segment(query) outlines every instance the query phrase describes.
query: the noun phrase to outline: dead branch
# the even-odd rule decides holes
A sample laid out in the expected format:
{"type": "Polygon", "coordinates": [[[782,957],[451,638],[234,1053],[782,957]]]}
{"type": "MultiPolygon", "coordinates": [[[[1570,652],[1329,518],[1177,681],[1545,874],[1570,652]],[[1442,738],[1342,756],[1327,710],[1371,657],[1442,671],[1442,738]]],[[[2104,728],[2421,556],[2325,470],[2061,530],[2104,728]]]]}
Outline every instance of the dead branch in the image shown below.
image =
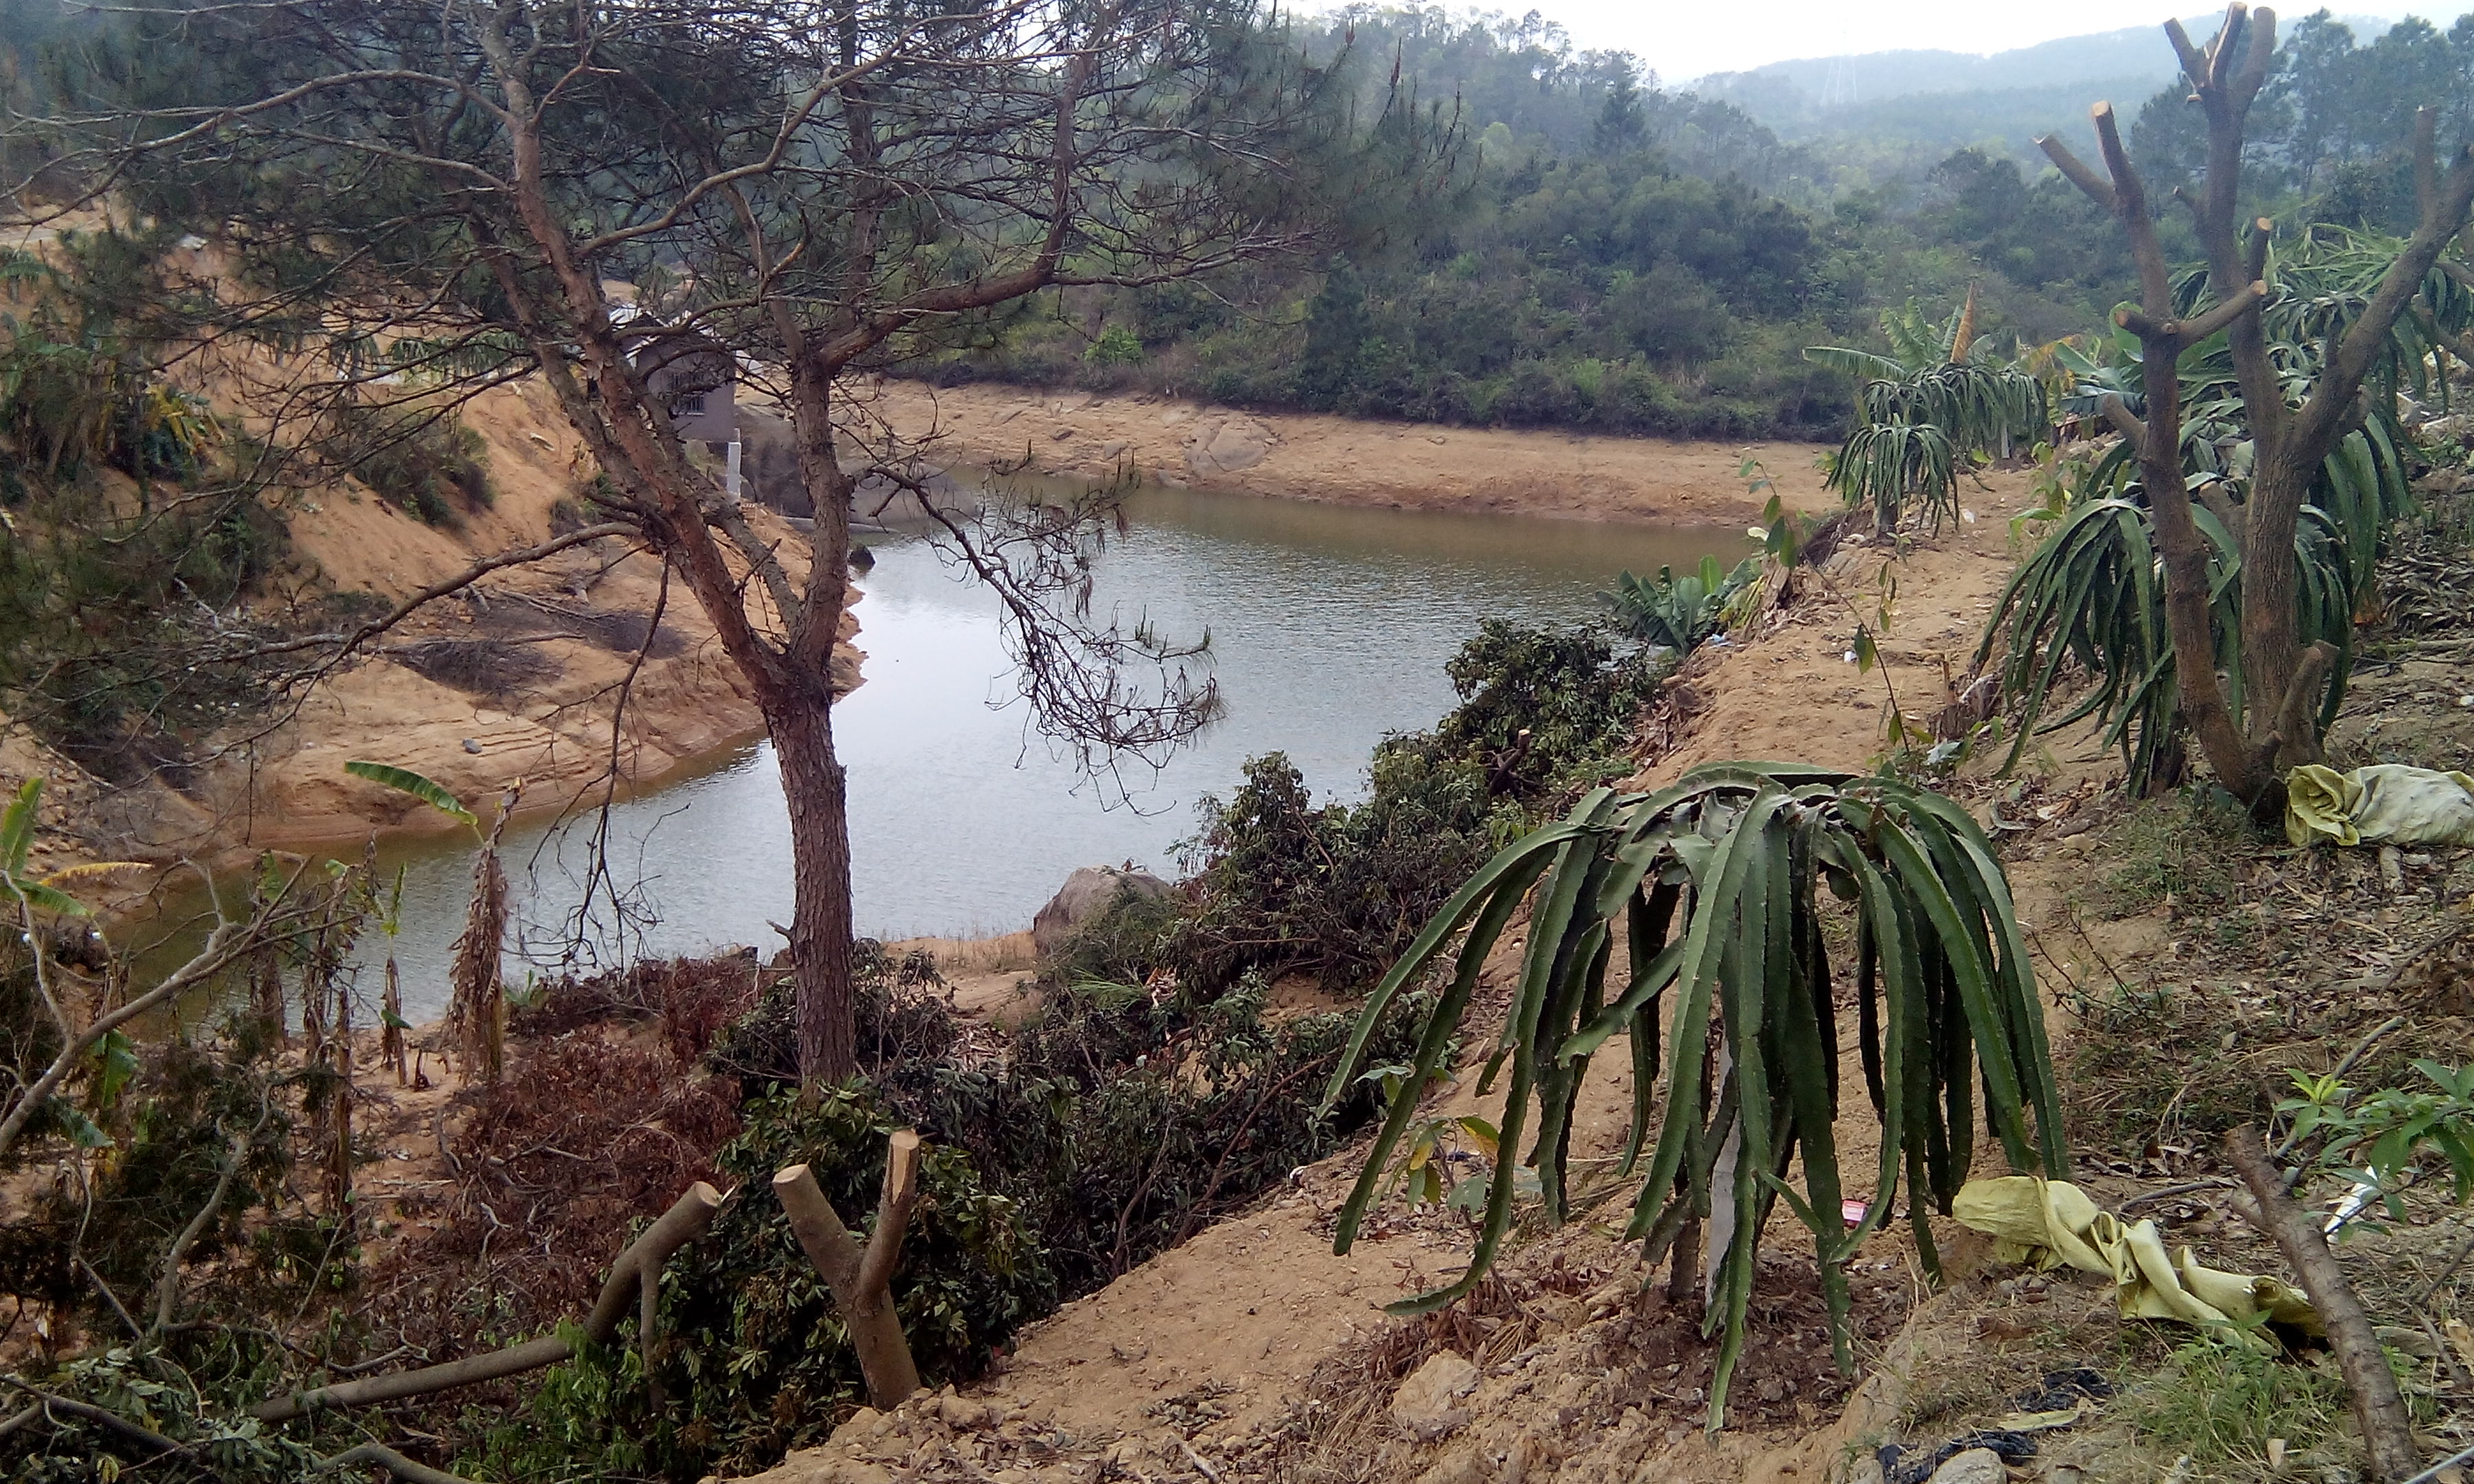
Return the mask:
{"type": "Polygon", "coordinates": [[[417,1463],[389,1448],[374,1443],[365,1443],[317,1463],[316,1468],[322,1472],[361,1466],[382,1469],[406,1484],[473,1484],[463,1476],[417,1463]]]}
{"type": "Polygon", "coordinates": [[[891,1137],[877,1225],[864,1250],[836,1213],[807,1164],[794,1164],[778,1171],[772,1184],[801,1246],[825,1280],[852,1338],[874,1405],[889,1410],[920,1388],[919,1376],[892,1302],[890,1280],[917,1193],[916,1178],[922,1141],[914,1130],[900,1130],[891,1137]]]}
{"type": "MultiPolygon", "coordinates": [[[[572,1358],[573,1346],[555,1335],[430,1367],[296,1392],[269,1400],[253,1409],[253,1415],[267,1422],[285,1422],[316,1410],[358,1406],[480,1383],[572,1358]]],[[[618,1256],[595,1304],[581,1326],[587,1338],[594,1344],[608,1344],[632,1300],[643,1290],[657,1286],[660,1270],[673,1253],[703,1233],[724,1199],[709,1183],[697,1182],[618,1256]]]]}
{"type": "Polygon", "coordinates": [[[2287,1193],[2282,1176],[2270,1161],[2256,1128],[2245,1124],[2227,1135],[2226,1153],[2256,1202],[2259,1213],[2255,1223],[2274,1241],[2298,1277],[2324,1326],[2352,1397],[2374,1478],[2394,1483],[2413,1477],[2422,1465],[2412,1435],[2410,1415],[2371,1323],[2312,1215],[2287,1193]]]}
{"type": "MultiPolygon", "coordinates": [[[[0,1380],[35,1399],[36,1411],[43,1415],[58,1413],[69,1415],[104,1427],[138,1445],[156,1449],[158,1456],[188,1453],[192,1445],[182,1444],[100,1406],[37,1389],[12,1376],[0,1376],[0,1380]]],[[[13,1424],[28,1418],[22,1413],[9,1421],[13,1424]]],[[[221,1476],[209,1468],[206,1471],[212,1476],[221,1476]]]]}
{"type": "Polygon", "coordinates": [[[197,954],[151,990],[133,997],[110,1013],[98,1017],[75,1036],[68,1036],[52,1065],[21,1092],[0,1123],[0,1156],[5,1156],[34,1116],[98,1041],[118,1026],[145,1015],[205,982],[231,963],[257,949],[269,934],[269,925],[306,866],[305,861],[283,884],[264,911],[250,919],[220,921],[197,954]]]}

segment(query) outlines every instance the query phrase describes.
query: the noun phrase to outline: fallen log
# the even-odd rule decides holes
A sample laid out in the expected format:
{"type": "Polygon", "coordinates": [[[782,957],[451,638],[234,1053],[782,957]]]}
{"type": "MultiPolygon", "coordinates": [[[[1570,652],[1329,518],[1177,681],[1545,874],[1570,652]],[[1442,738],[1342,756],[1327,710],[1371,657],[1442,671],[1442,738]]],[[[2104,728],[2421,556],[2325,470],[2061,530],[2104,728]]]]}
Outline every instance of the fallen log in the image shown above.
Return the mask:
{"type": "Polygon", "coordinates": [[[839,1218],[805,1163],[788,1166],[776,1173],[773,1184],[802,1248],[823,1277],[849,1332],[875,1407],[890,1410],[919,1389],[919,1376],[894,1307],[889,1283],[915,1199],[921,1139],[914,1130],[901,1130],[892,1135],[876,1227],[864,1250],[839,1218]]]}
{"type": "MultiPolygon", "coordinates": [[[[546,1337],[437,1365],[300,1391],[270,1399],[252,1409],[255,1417],[267,1422],[290,1421],[317,1410],[354,1407],[471,1385],[514,1375],[571,1358],[574,1348],[564,1338],[546,1337]]],[[[676,1250],[700,1236],[724,1199],[711,1185],[698,1181],[617,1257],[594,1305],[581,1327],[593,1344],[609,1344],[631,1302],[641,1299],[648,1315],[662,1267],[676,1250]]]]}
{"type": "Polygon", "coordinates": [[[2351,1396],[2373,1478],[2390,1484],[2409,1479],[2421,1471],[2421,1456],[2413,1439],[2410,1414],[2370,1320],[2329,1248],[2316,1217],[2293,1199],[2255,1128],[2244,1124],[2226,1136],[2227,1154],[2259,1208],[2256,1225],[2276,1243],[2318,1314],[2351,1396]]]}

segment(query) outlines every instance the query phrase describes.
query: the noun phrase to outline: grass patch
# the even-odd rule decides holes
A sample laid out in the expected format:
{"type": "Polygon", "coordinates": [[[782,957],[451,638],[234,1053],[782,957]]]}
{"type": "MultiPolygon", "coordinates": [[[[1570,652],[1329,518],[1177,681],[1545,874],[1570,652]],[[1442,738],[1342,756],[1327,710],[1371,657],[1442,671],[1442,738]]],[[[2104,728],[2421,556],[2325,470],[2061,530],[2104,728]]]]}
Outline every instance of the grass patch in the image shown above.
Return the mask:
{"type": "Polygon", "coordinates": [[[2238,893],[2238,866],[2263,847],[2264,837],[2252,828],[2238,805],[2213,791],[2187,790],[2174,797],[2153,801],[2129,812],[2105,837],[2104,848],[2112,866],[2088,892],[2086,905],[2102,917],[2117,919],[2151,912],[2163,906],[2175,913],[2210,910],[2229,904],[2238,893]]]}
{"type": "Polygon", "coordinates": [[[2200,1337],[2175,1348],[2158,1373],[2122,1399],[2123,1419],[2161,1458],[2189,1457],[2195,1468],[2193,1480],[2268,1477],[2270,1441],[2283,1440],[2288,1474],[2323,1450],[2330,1455],[2352,1451],[2341,1428],[2347,1405],[2343,1384],[2327,1356],[2297,1360],[2227,1340],[2200,1337]]]}

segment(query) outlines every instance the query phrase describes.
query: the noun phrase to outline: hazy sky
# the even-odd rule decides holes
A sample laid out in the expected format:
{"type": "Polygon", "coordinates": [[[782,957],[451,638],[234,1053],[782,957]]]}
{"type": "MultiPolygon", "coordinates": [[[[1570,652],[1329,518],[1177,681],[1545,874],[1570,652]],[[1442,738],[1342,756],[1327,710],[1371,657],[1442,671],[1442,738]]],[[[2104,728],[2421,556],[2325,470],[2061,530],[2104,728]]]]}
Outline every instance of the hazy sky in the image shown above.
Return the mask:
{"type": "MultiPolygon", "coordinates": [[[[1894,0],[1864,6],[1842,0],[1734,0],[1731,3],[1623,0],[1485,0],[1484,8],[1518,14],[1535,6],[1547,19],[1564,24],[1580,47],[1631,50],[1665,80],[1682,83],[1712,71],[1743,69],[1790,59],[1916,48],[1991,53],[2064,36],[2163,22],[2172,0],[2082,0],[2068,6],[2026,5],[2011,0],[1894,0]]],[[[2330,6],[2341,14],[2388,15],[2442,12],[2442,25],[2474,1],[2440,8],[2425,4],[2336,3],[2330,6]]],[[[2295,17],[2320,8],[2316,1],[2288,7],[2279,13],[2295,17]]]]}

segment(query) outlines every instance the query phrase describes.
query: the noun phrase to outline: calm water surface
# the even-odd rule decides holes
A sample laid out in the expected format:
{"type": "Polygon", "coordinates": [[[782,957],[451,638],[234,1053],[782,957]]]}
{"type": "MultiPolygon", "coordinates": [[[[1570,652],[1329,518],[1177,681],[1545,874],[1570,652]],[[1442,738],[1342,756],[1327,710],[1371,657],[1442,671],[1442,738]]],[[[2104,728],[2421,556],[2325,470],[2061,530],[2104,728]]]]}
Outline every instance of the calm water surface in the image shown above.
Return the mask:
{"type": "MultiPolygon", "coordinates": [[[[1618,567],[1643,572],[1750,550],[1738,532],[1366,510],[1191,491],[1147,491],[1131,501],[1132,528],[1102,557],[1094,615],[1145,616],[1173,638],[1208,634],[1226,715],[1162,772],[1129,771],[1120,791],[1080,777],[1073,757],[1030,730],[1002,644],[995,601],[918,538],[880,538],[860,610],[867,682],[837,707],[836,728],[850,778],[857,925],[869,936],[972,935],[1020,929],[1076,866],[1128,862],[1175,874],[1176,842],[1195,833],[1195,801],[1233,787],[1245,757],[1284,750],[1320,796],[1362,797],[1370,750],[1387,732],[1431,726],[1456,700],[1442,666],[1486,616],[1543,622],[1585,617],[1618,567]]],[[[760,741],[709,760],[701,771],[617,806],[612,867],[630,902],[622,922],[597,900],[580,949],[589,962],[752,943],[769,957],[791,912],[788,821],[769,743],[760,741]]],[[[420,1021],[443,1008],[445,967],[469,893],[469,850],[427,841],[389,852],[406,881],[398,954],[409,1016],[420,1021]]],[[[505,855],[516,886],[526,960],[546,966],[572,952],[590,824],[512,828],[505,855]]]]}

